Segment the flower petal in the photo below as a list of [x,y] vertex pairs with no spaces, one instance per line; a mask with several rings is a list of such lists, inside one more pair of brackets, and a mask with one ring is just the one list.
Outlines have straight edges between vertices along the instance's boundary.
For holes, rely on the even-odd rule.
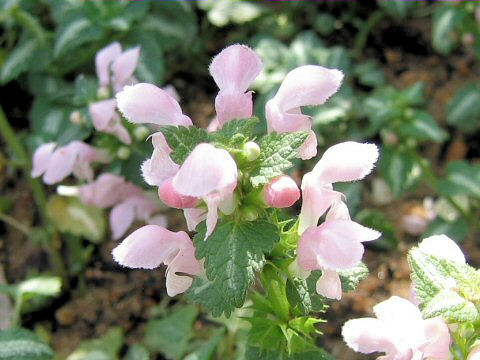
[[116,92],[120,91],[126,83],[130,80],[133,75],[138,64],[139,59],[140,55],[140,47],[138,46],[124,52],[114,61],[112,65],[112,69],[114,84],[114,88]]
[[89,104],[89,111],[92,118],[92,123],[96,130],[102,131],[107,128],[109,124],[115,113],[116,103],[115,99],[109,99]]
[[342,288],[340,278],[337,272],[332,270],[324,270],[321,277],[318,280],[316,284],[316,289],[317,293],[327,298],[332,299],[340,300],[342,296]]
[[208,213],[204,210],[206,209],[198,208],[190,208],[188,209],[184,209],[184,215],[187,225],[188,230],[190,231],[194,231],[199,223],[205,220]]
[[[369,354],[375,352],[385,352],[388,354],[394,354],[397,352],[395,346],[392,341],[394,337],[390,328],[385,323],[373,318],[363,318],[346,321],[342,329],[342,336],[349,347],[358,352]],[[392,360],[398,357],[391,357]],[[388,357],[383,358],[387,359]]]
[[261,71],[263,67],[260,57],[251,49],[244,45],[235,44],[228,47],[223,50],[213,59],[209,69],[211,74],[220,90],[230,90],[241,93],[245,92]]
[[186,237],[189,241],[188,235],[184,232],[179,232],[175,233],[157,225],[147,225],[135,231],[131,234],[118,246],[112,252],[115,261],[126,267],[152,269],[158,267],[161,263],[166,261],[169,256],[178,248],[178,244]]
[[110,226],[112,233],[112,239],[117,240],[123,236],[127,231],[133,223],[135,219],[135,211],[134,204],[130,202],[124,201],[113,207],[110,213],[109,218]]
[[298,233],[302,234],[308,227],[317,225],[319,219],[332,204],[341,198],[342,194],[332,190],[332,185],[326,185],[318,184],[312,173],[306,173],[303,178],[301,187],[302,191],[302,205],[299,217],[299,222]]
[[166,141],[165,137],[160,131],[152,135],[152,142],[154,146],[154,150],[151,158],[145,161],[141,166],[142,174],[147,184],[154,186],[161,186],[163,182],[176,174],[180,166],[171,159],[169,155],[172,151]]
[[424,329],[428,344],[423,350],[425,358],[442,359],[448,359],[450,352],[450,347],[451,339],[448,327],[442,319],[438,318],[424,320]]
[[148,123],[159,125],[191,126],[192,122],[190,118],[184,115],[177,101],[173,98],[165,91],[151,84],[144,83],[140,83],[132,86],[125,86],[123,90],[115,95],[117,100],[119,110],[130,122],[139,124]]
[[378,150],[375,144],[365,144],[354,142],[345,142],[332,146],[326,150],[319,162],[317,163],[312,171],[318,182],[323,183],[330,183],[352,181],[359,180],[363,178],[371,172],[378,157]]
[[266,203],[270,206],[276,208],[286,208],[292,206],[300,197],[300,191],[297,185],[294,180],[290,177],[286,175],[282,175],[274,179],[268,184],[264,187],[263,192]]
[[221,90],[215,98],[215,107],[217,115],[217,119],[220,127],[226,123],[234,119],[242,119],[251,117],[253,112],[252,92],[241,93],[225,91]]
[[419,245],[419,249],[424,252],[431,255],[441,259],[444,259],[460,263],[466,263],[465,257],[463,253],[457,244],[451,239],[447,236],[442,234],[443,235],[437,235],[431,236],[423,240]]
[[198,202],[197,198],[189,196],[185,196],[181,194],[176,191],[172,184],[173,176],[165,181],[159,186],[158,191],[159,198],[168,206],[179,209],[187,208],[191,208],[195,207]]
[[33,156],[33,166],[31,174],[32,177],[36,177],[40,176],[47,171],[48,167],[49,167],[51,158],[57,143],[51,142],[43,144],[36,149]]
[[373,310],[378,319],[387,322],[395,324],[404,323],[409,323],[411,328],[412,327],[422,321],[422,316],[420,311],[414,304],[407,300],[403,298],[397,296],[393,296],[388,299],[374,306]]
[[307,160],[313,158],[317,153],[317,138],[315,133],[313,130],[309,130],[309,135],[305,141],[299,149],[298,152],[299,157],[303,160]]
[[222,149],[217,149],[212,145],[203,143],[196,146],[192,152],[187,158],[173,179],[173,186],[180,194],[196,197],[203,197],[215,191],[220,191],[228,187],[235,186],[237,178],[237,170],[236,163],[228,152]]
[[100,85],[103,86],[107,86],[110,82],[110,66],[116,58],[117,59],[121,54],[122,50],[121,45],[117,42],[115,42],[97,52],[95,61],[96,63],[96,70]]

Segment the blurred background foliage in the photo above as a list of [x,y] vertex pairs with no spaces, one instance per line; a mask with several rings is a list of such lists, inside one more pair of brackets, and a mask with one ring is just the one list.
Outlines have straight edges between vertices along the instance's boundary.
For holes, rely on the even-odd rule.
[[[480,6],[473,2],[425,2],[390,0],[358,2],[301,1],[291,2],[233,1],[147,1],[1,0],[0,5],[0,94],[1,102],[0,117],[15,130],[16,143],[3,125],[0,129],[5,142],[0,151],[0,218],[4,235],[2,266],[9,284],[0,282],[0,291],[13,300],[13,309],[0,310],[0,316],[13,318],[7,324],[25,326],[0,332],[0,358],[48,359],[54,357],[73,359],[147,359],[155,356],[170,359],[209,359],[222,358],[265,358],[245,348],[245,330],[232,319],[206,319],[194,305],[182,306],[182,300],[166,301],[159,284],[147,276],[139,278],[140,289],[124,290],[143,294],[142,285],[159,287],[147,293],[150,299],[140,316],[129,308],[128,322],[103,321],[99,312],[72,342],[55,341],[58,334],[71,324],[68,304],[78,304],[96,283],[103,284],[109,276],[95,273],[104,270],[116,273],[108,252],[112,247],[104,212],[52,194],[53,189],[47,189],[48,203],[41,183],[29,179],[30,153],[41,144],[52,140],[62,145],[74,140],[84,140],[117,153],[123,145],[111,135],[94,136],[87,105],[98,98],[94,64],[95,52],[116,40],[125,48],[141,45],[141,57],[135,76],[139,81],[174,86],[180,95],[182,107],[198,126],[206,127],[214,115],[213,100],[217,90],[208,73],[209,60],[225,46],[235,43],[249,44],[263,59],[264,70],[254,83],[256,114],[264,120],[264,106],[290,70],[306,63],[341,69],[347,75],[340,91],[324,105],[309,110],[319,139],[319,153],[330,145],[347,140],[375,142],[382,150],[376,173],[367,182],[338,185],[348,198],[353,218],[384,233],[373,249],[391,254],[428,235],[444,233],[475,248],[479,225],[480,183],[480,147],[478,141],[480,122]],[[145,188],[138,166],[152,151],[149,143],[138,143],[126,159],[119,156],[108,168]],[[314,161],[296,166],[292,175],[298,179],[314,165]],[[18,255],[23,246],[34,249]],[[18,210],[18,206],[30,206],[28,212]],[[14,345],[19,339],[29,346]],[[69,217],[72,208],[79,217]],[[32,205],[32,191],[38,210]],[[100,306],[114,306],[108,300]]]

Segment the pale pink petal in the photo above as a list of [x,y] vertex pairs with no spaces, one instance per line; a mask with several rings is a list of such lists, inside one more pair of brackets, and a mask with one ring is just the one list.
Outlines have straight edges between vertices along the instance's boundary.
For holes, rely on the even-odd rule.
[[166,274],[166,287],[168,296],[173,297],[177,295],[186,291],[190,287],[193,282],[193,278],[185,275],[178,275],[172,270],[168,267]]
[[298,152],[299,157],[303,160],[307,160],[313,158],[317,153],[317,138],[315,133],[313,130],[309,130],[309,135],[305,141],[299,149]]
[[[355,351],[367,354],[375,352],[385,352],[391,356],[396,354],[396,347],[392,341],[395,337],[390,328],[385,323],[373,318],[363,318],[346,321],[342,329],[342,335],[347,345]],[[388,355],[382,359],[399,359],[396,357],[388,357]]]
[[106,132],[109,132],[116,136],[119,140],[125,144],[130,145],[131,143],[131,138],[129,133],[127,129],[122,125],[120,116],[116,113],[115,112],[111,126]]
[[219,204],[221,200],[221,196],[215,193],[206,196],[203,198],[207,206],[208,211],[207,212],[206,225],[206,229],[205,240],[211,235],[215,228],[218,220],[218,212],[217,212]]
[[374,306],[373,310],[378,319],[391,323],[395,323],[399,324],[408,323],[412,326],[417,323],[422,321],[422,316],[420,311],[414,304],[407,300],[403,298],[397,296],[393,296],[388,299]]
[[33,166],[31,174],[32,177],[36,177],[40,176],[47,171],[50,164],[50,161],[56,145],[54,142],[53,142],[43,144],[36,149],[33,156]]
[[160,200],[168,206],[175,208],[181,209],[188,208],[192,208],[196,206],[198,202],[198,199],[194,197],[182,195],[176,191],[172,184],[173,176],[165,181],[160,185],[158,189],[158,193]]
[[335,202],[334,202],[330,208],[326,216],[326,221],[333,220],[349,220],[351,219],[347,205],[346,205],[343,201],[339,200]]
[[142,190],[130,183],[126,182],[123,177],[109,173],[104,173],[97,178],[94,182],[81,186],[79,190],[79,194],[81,199],[84,203],[102,208],[108,208],[119,202],[129,196],[141,194]]
[[70,144],[62,147],[57,148],[50,157],[48,166],[44,174],[43,179],[44,182],[49,185],[57,183],[61,181],[68,176],[74,171],[74,167],[76,162],[79,155],[79,148]]
[[463,253],[457,244],[451,239],[447,236],[442,234],[443,235],[437,235],[431,236],[423,240],[419,245],[419,249],[424,252],[431,255],[441,259],[444,259],[460,263],[465,263],[465,257]]
[[110,122],[114,115],[116,106],[116,101],[113,99],[105,100],[89,104],[89,111],[92,118],[92,123],[96,130],[102,131],[107,128]]
[[152,269],[158,267],[161,263],[165,262],[172,253],[178,249],[178,245],[184,237],[189,238],[185,232],[179,232],[175,233],[156,225],[147,225],[135,231],[131,234],[118,246],[112,252],[115,261],[126,267]]
[[207,128],[208,133],[209,132],[213,132],[217,131],[220,127],[220,125],[218,121],[217,117],[216,117],[212,119]]
[[225,188],[236,184],[237,178],[237,170],[236,163],[228,152],[222,149],[218,149],[209,144],[204,143],[196,146],[192,152],[187,158],[173,179],[173,186],[180,194],[196,197],[202,197],[215,191],[219,191]]
[[338,91],[343,79],[343,73],[339,70],[327,68],[315,65],[304,65],[291,70],[284,79],[277,93],[274,98],[280,109],[285,112],[291,109],[303,106],[317,105],[321,105],[331,96]]
[[235,186],[237,184],[232,184],[231,186],[227,187],[222,191],[218,192],[221,197],[221,201],[218,206],[219,210],[224,214],[226,215],[230,215],[235,211],[237,204],[237,198],[234,192]]
[[326,150],[319,162],[317,163],[312,171],[318,182],[323,183],[330,183],[352,181],[359,180],[363,178],[371,172],[378,157],[378,150],[376,145],[363,143],[351,142],[345,142],[332,146]]
[[187,116],[183,115],[182,111],[178,102],[174,99],[165,91],[151,84],[144,83],[140,83],[132,86],[125,86],[123,90],[115,95],[117,100],[119,110],[130,122],[139,124],[148,123],[159,125],[191,126],[193,121]]
[[116,240],[122,237],[130,227],[133,223],[135,219],[135,209],[133,203],[125,201],[112,208],[109,217],[110,226],[112,233],[112,239]]
[[339,270],[352,268],[359,263],[363,255],[364,249],[357,236],[354,232],[363,227],[360,225],[350,221],[338,220],[330,220],[317,227],[310,227],[303,233],[298,243],[298,257],[299,265],[306,270],[325,269]]
[[250,85],[262,70],[263,66],[260,57],[251,49],[244,45],[237,44],[228,47],[223,50],[213,59],[209,69],[211,74],[220,90],[231,90],[242,93],[246,91]]
[[131,78],[138,64],[139,59],[140,55],[140,47],[137,46],[124,52],[113,62],[112,67],[113,78],[114,88],[116,92],[120,91],[127,83]]
[[168,218],[165,216],[160,214],[152,217],[147,221],[148,225],[159,225],[157,226],[167,227],[168,223]]
[[251,117],[253,112],[252,92],[243,93],[239,93],[221,90],[215,98],[215,107],[217,115],[217,119],[220,127],[226,123],[234,119],[242,119]]
[[341,199],[342,194],[332,190],[332,186],[328,184],[324,185],[318,184],[311,172],[304,175],[302,182],[302,205],[299,217],[299,224],[298,233],[302,234],[308,227],[317,225],[319,219],[333,203]]
[[[480,345],[477,345],[471,350],[469,355],[468,356],[467,360],[480,360]],[[480,7],[478,8],[479,10],[480,8]]]
[[324,270],[321,277],[318,280],[316,284],[316,289],[317,293],[327,298],[332,299],[340,300],[342,296],[342,289],[340,277],[336,271],[328,270]]
[[270,206],[276,208],[286,208],[292,206],[300,197],[300,191],[297,185],[294,180],[290,177],[286,175],[282,175],[274,179],[268,184],[264,187],[263,192],[266,203]]
[[162,90],[163,90],[174,99],[178,102],[180,102],[180,96],[177,91],[173,85],[167,85],[162,88]]
[[188,209],[184,209],[184,215],[187,225],[188,230],[190,231],[194,231],[199,223],[205,220],[208,213],[204,210],[206,209],[198,208],[190,208]]
[[285,132],[310,131],[312,125],[310,116],[302,114],[300,108],[294,108],[287,112],[283,112],[275,103],[273,98],[267,102],[266,107],[266,115],[268,132],[277,132],[281,133]]
[[151,158],[147,160],[143,163],[141,168],[143,176],[148,185],[159,186],[166,180],[175,175],[180,167],[179,165],[173,162],[169,155],[172,151],[168,145],[164,136],[160,131],[152,135],[152,142],[154,146],[154,150]]
[[153,213],[157,212],[159,210],[157,202],[155,201],[144,193],[138,196],[129,197],[126,201],[131,203],[134,208],[135,212],[135,218],[143,221],[148,222],[151,217]]
[[95,61],[96,63],[96,70],[100,85],[105,86],[109,85],[110,81],[110,66],[113,62],[113,61],[119,57],[122,51],[121,45],[117,42],[115,42],[97,52]]
[[438,318],[424,320],[424,325],[425,333],[428,343],[428,344],[423,350],[425,358],[431,358],[439,360],[448,359],[450,352],[450,347],[451,339],[448,327],[442,319]]

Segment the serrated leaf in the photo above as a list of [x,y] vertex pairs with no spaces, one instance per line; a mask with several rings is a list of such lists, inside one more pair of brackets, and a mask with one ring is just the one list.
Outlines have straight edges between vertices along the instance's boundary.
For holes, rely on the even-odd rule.
[[454,49],[455,45],[454,36],[453,32],[460,20],[459,12],[456,7],[448,6],[440,6],[435,8],[433,16],[433,24],[432,37],[433,47],[439,52],[445,55],[450,53]]
[[212,360],[218,345],[225,337],[225,328],[218,328],[214,333],[212,337],[201,345],[200,348],[186,356],[183,360]]
[[47,360],[52,359],[54,354],[51,348],[40,340],[34,333],[25,329],[17,328],[18,329],[0,330],[0,359],[5,360]]
[[6,83],[16,78],[21,74],[26,71],[27,71],[31,63],[34,59],[36,51],[39,47],[38,39],[32,38],[21,43],[15,47],[3,64],[1,70],[0,75],[0,79],[1,83]]
[[447,123],[454,126],[467,133],[471,133],[477,130],[480,126],[480,87],[476,84],[468,84],[457,90],[453,98],[447,103]]
[[193,333],[193,325],[198,315],[198,310],[196,306],[192,305],[188,305],[179,308],[171,314],[160,320],[155,319],[148,322],[145,334],[145,343],[152,352],[159,352],[165,355],[169,359],[181,359],[187,350],[188,342]]
[[279,323],[277,320],[275,320],[263,317],[259,318],[255,317],[244,318],[251,324],[251,328],[248,334],[248,343],[268,350],[274,350],[278,349],[280,343],[284,342],[284,336]]
[[131,346],[130,346],[127,353],[125,357],[125,360],[150,360],[151,358],[149,351],[142,345],[140,344],[135,344]]
[[47,213],[49,217],[60,232],[65,232],[84,237],[93,242],[98,243],[103,240],[106,229],[106,222],[103,210],[97,207],[83,204],[78,198],[73,197],[69,198],[58,196],[51,196],[47,204]]
[[423,111],[415,112],[414,119],[410,122],[403,124],[398,128],[401,134],[406,137],[411,137],[421,141],[429,140],[440,143],[444,141],[448,138],[448,133],[441,128],[436,122],[434,118],[429,114]]
[[214,283],[215,288],[222,292],[227,308],[236,307],[241,307],[245,301],[248,289],[253,283],[255,276],[254,270],[260,270],[264,261],[264,254],[272,250],[275,243],[279,240],[278,229],[273,225],[263,220],[237,223],[232,221],[219,223],[211,235],[205,240],[206,227],[205,222],[201,224],[197,233],[194,238],[197,259],[205,259],[205,266],[207,278]]
[[260,155],[256,162],[257,166],[252,172],[250,179],[250,181],[254,187],[266,184],[273,178],[282,174],[287,169],[294,165],[289,161],[298,156],[298,151],[309,135],[307,132],[296,132],[292,133],[272,133],[262,137],[259,143],[261,151]]
[[54,46],[54,56],[58,58],[59,57],[74,49],[75,49],[84,44],[90,42],[100,39],[102,36],[102,30],[96,26],[86,17],[78,16],[80,17],[75,17],[69,21],[62,23],[56,33],[56,38]]
[[342,286],[342,291],[347,292],[355,290],[359,283],[369,275],[369,271],[366,265],[362,261],[358,265],[350,269],[346,270],[339,271],[339,275],[341,280]]
[[122,328],[114,327],[109,330],[105,335],[97,339],[83,341],[75,351],[68,356],[66,360],[118,360],[118,354],[122,348],[124,336]]
[[206,130],[192,126],[188,127],[178,126],[162,126],[160,130],[163,134],[168,144],[172,150],[170,156],[174,162],[181,165],[196,146],[201,143],[208,142],[210,139],[209,135]]
[[309,279],[304,280],[296,278],[287,280],[286,289],[287,298],[293,310],[297,311],[302,315],[307,315],[313,312],[324,312],[326,308],[323,297],[316,292],[316,283],[321,275],[321,271],[313,271],[308,278]]
[[423,307],[422,312],[424,318],[429,318],[440,317],[449,322],[473,322],[479,319],[479,314],[474,304],[468,301],[459,295],[455,291],[447,290],[443,290],[436,295]]
[[194,302],[202,306],[205,311],[210,313],[213,317],[218,317],[222,315],[223,312],[227,318],[234,311],[235,305],[230,298],[225,297],[219,285],[211,281],[202,279],[200,277],[196,277],[192,285],[186,295],[186,298],[190,301]]
[[217,142],[226,147],[234,147],[241,144],[254,137],[254,132],[255,126],[259,123],[259,119],[255,117],[245,119],[235,119],[223,125],[221,129],[211,134],[211,137],[213,141]]

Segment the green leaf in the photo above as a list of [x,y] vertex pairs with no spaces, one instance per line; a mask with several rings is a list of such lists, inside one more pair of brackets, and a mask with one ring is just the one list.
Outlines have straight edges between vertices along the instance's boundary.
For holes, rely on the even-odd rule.
[[447,103],[447,123],[456,127],[466,133],[471,133],[477,130],[480,126],[480,87],[476,84],[469,84],[456,91],[456,92],[452,99]]
[[54,354],[51,348],[40,340],[34,333],[28,330],[20,328],[15,329],[0,330],[0,359],[5,360],[47,360],[52,359]]
[[32,38],[21,43],[15,47],[3,64],[1,69],[0,76],[0,82],[4,84],[16,78],[24,72],[27,71],[35,57],[36,52],[39,47],[38,39]]
[[438,186],[438,191],[442,194],[446,196],[466,195],[480,198],[480,165],[476,164],[470,164],[464,161],[455,161],[449,163],[447,166],[447,173],[445,178],[441,180]]
[[411,137],[421,141],[430,140],[435,142],[440,143],[444,141],[448,138],[448,133],[440,127],[432,116],[426,112],[422,111],[417,111],[414,113],[414,117],[412,121],[401,125],[399,128],[400,133],[406,137]]
[[162,126],[160,130],[163,134],[168,144],[172,150],[170,156],[174,162],[181,165],[196,146],[201,143],[208,142],[210,138],[206,130],[192,126],[188,127],[178,126]]
[[68,356],[66,360],[118,360],[118,355],[123,345],[124,336],[122,328],[116,327],[112,328],[103,336],[101,338],[83,341],[77,349],[73,353]]
[[23,281],[17,285],[17,294],[25,300],[38,296],[42,296],[55,297],[59,295],[61,290],[62,284],[62,280],[58,277],[44,276],[40,276],[29,279]]
[[194,302],[202,306],[205,311],[210,313],[213,317],[219,317],[224,313],[228,318],[235,309],[235,305],[229,297],[224,297],[223,289],[221,288],[221,284],[215,283],[211,281],[202,279],[197,276],[194,280],[192,285],[186,295],[186,297],[189,301]]
[[189,340],[193,334],[193,325],[198,315],[198,310],[196,306],[192,305],[187,305],[179,308],[169,315],[162,319],[150,320],[147,325],[145,335],[145,343],[152,352],[158,352],[163,354],[168,359],[181,359],[187,350]]
[[88,18],[81,16],[75,16],[60,25],[56,32],[56,37],[54,47],[54,56],[57,58],[87,43],[99,40],[102,36],[102,30],[92,23]]
[[139,344],[135,344],[131,346],[130,346],[127,353],[125,357],[125,360],[150,360],[151,358],[149,351],[143,345]]
[[[289,356],[283,356],[282,360],[335,360],[335,358],[324,350],[320,348],[314,351],[310,351]],[[253,346],[249,346],[246,351],[245,355],[244,360],[278,360],[279,356],[278,351],[267,351]]]
[[417,5],[414,2],[402,0],[377,0],[378,6],[383,9],[391,16],[400,19],[404,19],[407,15],[411,8]]
[[212,140],[222,145],[227,148],[234,148],[244,143],[250,139],[254,138],[254,130],[256,126],[259,122],[259,118],[254,117],[246,119],[235,119],[223,125],[221,129],[211,134]]
[[449,322],[473,322],[479,319],[479,314],[475,306],[472,302],[468,301],[453,291],[449,290],[443,290],[436,295],[423,307],[422,312],[424,318],[429,318],[440,317]]
[[254,346],[262,347],[262,349],[273,350],[277,350],[281,342],[284,342],[284,336],[279,324],[278,320],[271,319],[263,317],[250,317],[245,319],[251,324],[251,328],[248,334],[248,343]]
[[260,155],[256,162],[257,166],[252,172],[250,180],[253,186],[257,187],[268,183],[270,179],[280,175],[287,169],[294,165],[289,161],[298,156],[298,151],[308,137],[308,132],[295,132],[293,133],[272,133],[261,138],[259,144],[261,151]]
[[183,360],[212,360],[218,345],[225,337],[225,328],[219,328],[214,332],[213,336],[209,340],[205,342],[195,351],[186,356]]
[[459,12],[456,7],[450,6],[439,6],[435,8],[433,16],[433,21],[432,40],[434,49],[444,55],[448,54],[455,48],[456,44],[454,38],[454,31],[461,19]]
[[68,198],[54,195],[50,198],[47,204],[47,214],[57,229],[61,232],[65,232],[84,237],[89,240],[95,243],[101,242],[104,238],[106,227],[106,222],[103,210],[97,207],[83,204],[78,198],[74,197]]
[[[244,304],[248,289],[254,282],[255,270],[260,270],[264,261],[264,254],[272,250],[274,245],[279,239],[278,230],[275,226],[264,220],[237,223],[232,221],[218,223],[212,235],[205,239],[206,228],[205,223],[201,224],[197,233],[194,238],[194,242],[196,249],[196,256],[199,260],[204,258],[207,278],[214,283],[215,288],[222,292],[228,310],[233,306],[240,307]],[[225,311],[226,315],[230,314]]]
[[421,173],[420,169],[414,157],[409,154],[391,149],[384,148],[382,151],[379,163],[379,171],[382,176],[390,186],[394,195],[398,196],[415,184]]
[[350,269],[346,270],[339,271],[339,275],[341,280],[342,286],[342,292],[349,292],[355,290],[359,283],[369,275],[369,271],[366,265],[362,261],[358,265]]
[[386,84],[386,79],[382,67],[380,67],[378,63],[374,61],[365,61],[355,66],[354,71],[355,76],[357,77],[360,84],[372,87],[376,87]]
[[316,292],[316,283],[321,275],[321,271],[313,271],[308,278],[309,279],[304,280],[296,278],[294,279],[287,279],[286,288],[286,292],[287,298],[293,310],[297,311],[300,315],[307,315],[313,312],[324,312],[326,309],[326,305],[324,302],[324,298]]

